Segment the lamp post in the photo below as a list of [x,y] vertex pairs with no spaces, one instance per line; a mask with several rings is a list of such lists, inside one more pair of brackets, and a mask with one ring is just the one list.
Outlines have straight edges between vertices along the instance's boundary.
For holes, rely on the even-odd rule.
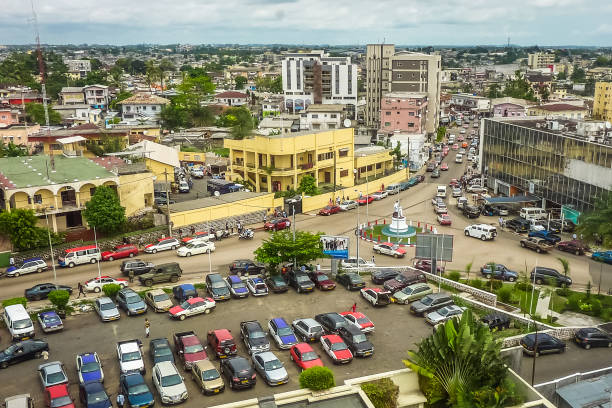
[[[355,236],[356,234],[356,254],[357,272],[359,276],[359,270],[359,244],[360,240],[359,215],[359,203],[356,204],[358,204],[357,209],[357,220],[356,231]],[[358,192],[357,188],[353,191]]]
[[[100,261],[101,260],[97,259],[98,277],[99,279],[101,276]],[[96,233],[96,229],[94,225],[93,229],[94,231],[94,239],[96,247],[97,248],[98,248],[97,237]]]
[[46,207],[43,211],[45,215],[48,233],[48,238],[50,249],[51,260],[53,272],[53,275],[54,283],[56,283],[56,269],[55,265],[54,256],[50,231],[49,226],[48,216],[46,212]]

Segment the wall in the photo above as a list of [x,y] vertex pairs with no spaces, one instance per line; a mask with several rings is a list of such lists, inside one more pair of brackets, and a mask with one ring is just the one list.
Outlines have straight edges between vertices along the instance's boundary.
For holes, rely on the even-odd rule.
[[149,170],[157,177],[157,181],[165,181],[165,176],[164,171],[166,171],[168,176],[168,181],[170,182],[174,181],[174,167],[151,159],[145,159],[146,165],[148,170]]
[[[141,173],[121,175],[119,177],[119,184],[118,191],[121,203],[122,206],[126,208],[126,216],[130,216],[148,206],[152,205],[151,201],[154,193],[153,182],[153,173],[147,172],[145,173]],[[148,198],[149,202],[145,202],[145,198]]]

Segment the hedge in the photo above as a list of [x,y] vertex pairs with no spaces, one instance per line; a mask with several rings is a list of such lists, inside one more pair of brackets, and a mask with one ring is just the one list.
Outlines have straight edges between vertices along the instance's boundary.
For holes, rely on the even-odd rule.
[[321,390],[325,390],[331,388],[335,386],[335,382],[333,373],[328,367],[323,367],[315,366],[305,370],[300,374],[299,381],[301,388],[307,388],[316,391]]
[[397,401],[399,393],[399,388],[390,378],[384,378],[382,379],[362,384],[361,388],[371,401],[375,408],[397,408]]

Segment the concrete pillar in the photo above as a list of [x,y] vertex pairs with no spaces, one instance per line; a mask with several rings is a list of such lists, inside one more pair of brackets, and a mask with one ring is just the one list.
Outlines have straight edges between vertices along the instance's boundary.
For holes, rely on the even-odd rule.
[[57,225],[56,214],[51,214],[52,226],[53,231],[54,233],[58,233]]
[[[77,208],[80,208],[81,203],[80,198],[80,191],[75,191],[76,203]],[[120,194],[119,194],[119,198],[120,198]],[[118,192],[119,193],[119,190]]]

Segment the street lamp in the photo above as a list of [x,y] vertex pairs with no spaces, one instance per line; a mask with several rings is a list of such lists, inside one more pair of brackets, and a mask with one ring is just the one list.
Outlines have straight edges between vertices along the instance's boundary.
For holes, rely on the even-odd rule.
[[[359,270],[359,250],[360,234],[360,230],[359,225],[360,227],[359,220],[359,202],[357,202],[358,206],[357,207],[357,220],[356,231],[355,236],[356,234],[356,254],[357,272],[359,276]],[[358,192],[357,188],[353,191]]]
[[48,233],[48,238],[50,249],[51,260],[53,272],[53,275],[54,283],[58,283],[56,281],[56,269],[55,265],[54,256],[50,231],[48,217],[46,210],[44,207],[43,211],[45,215]]
[[[98,278],[101,278],[100,260],[101,259],[98,259],[97,262],[98,274]],[[96,248],[100,248],[98,247],[96,231],[95,225],[93,228],[94,232],[94,239],[96,247]]]

